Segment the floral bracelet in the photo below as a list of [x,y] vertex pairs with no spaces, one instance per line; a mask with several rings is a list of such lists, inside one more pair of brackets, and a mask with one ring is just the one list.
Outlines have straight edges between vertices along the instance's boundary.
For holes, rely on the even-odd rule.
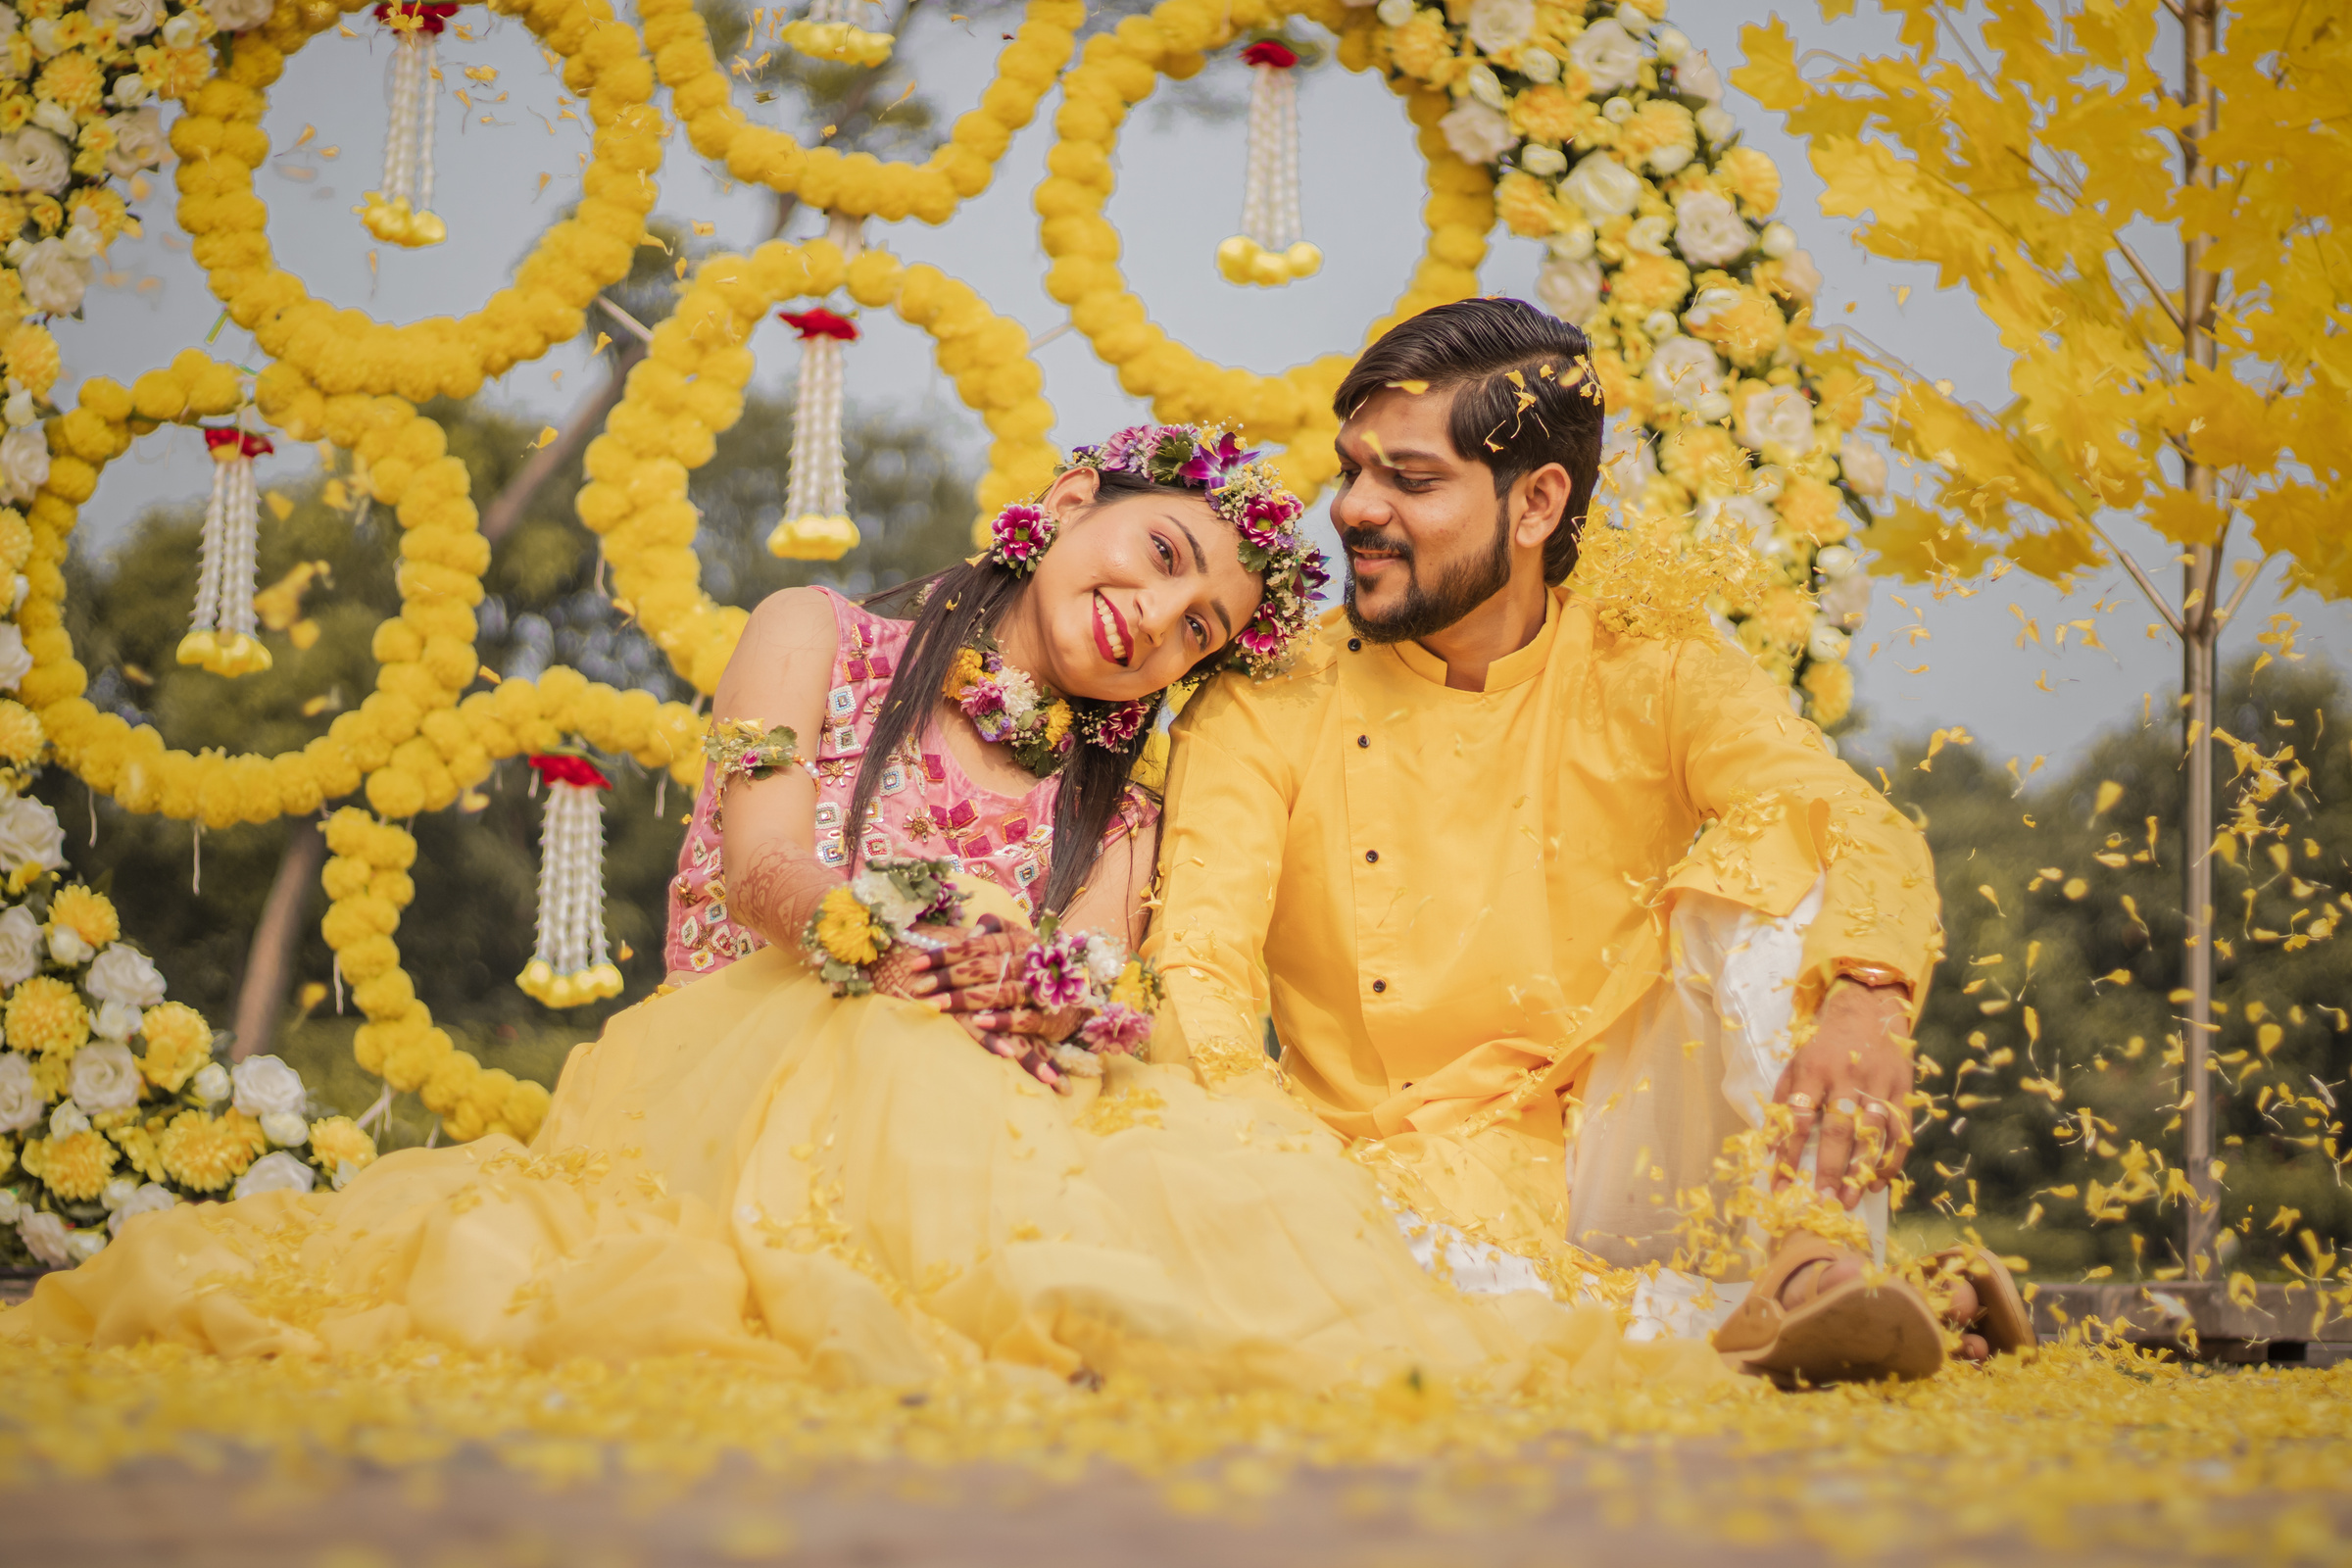
[[1098,933],[1071,933],[1050,915],[1039,923],[1039,943],[1025,954],[1020,977],[1033,1005],[1046,1012],[1076,1007],[1085,1014],[1076,1028],[1054,1046],[1050,1056],[1054,1067],[1071,1076],[1100,1077],[1104,1055],[1133,1054],[1149,1041],[1162,989],[1154,966],[1148,960],[1128,954],[1121,943]]
[[874,989],[870,970],[885,955],[901,945],[935,950],[940,944],[912,934],[918,924],[956,924],[965,896],[948,877],[954,866],[946,860],[903,859],[870,860],[857,876],[826,893],[803,934],[803,950],[837,997],[869,995]]
[[737,777],[759,782],[795,765],[814,776],[808,762],[801,757],[795,730],[780,725],[761,733],[755,719],[717,719],[704,741],[705,753],[721,784]]

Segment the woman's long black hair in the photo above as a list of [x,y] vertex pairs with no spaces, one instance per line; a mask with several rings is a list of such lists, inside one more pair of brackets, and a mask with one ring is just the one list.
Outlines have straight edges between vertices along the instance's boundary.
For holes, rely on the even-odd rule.
[[[880,714],[861,760],[845,830],[855,865],[866,810],[877,794],[882,766],[912,738],[920,736],[942,692],[955,657],[983,631],[994,632],[1023,591],[1026,579],[985,556],[865,597],[861,604],[879,615],[913,622],[902,659],[891,679]],[[1146,722],[1124,751],[1114,752],[1078,737],[1063,766],[1049,854],[1050,872],[1037,906],[1040,912],[1060,912],[1085,885],[1099,856],[1102,838],[1118,809],[1130,770],[1152,727]],[[1133,474],[1103,471],[1094,506],[1152,492],[1200,500],[1200,490],[1157,484]],[[1107,706],[1070,697],[1078,713]],[[1183,678],[1193,679],[1221,655],[1213,654]]]

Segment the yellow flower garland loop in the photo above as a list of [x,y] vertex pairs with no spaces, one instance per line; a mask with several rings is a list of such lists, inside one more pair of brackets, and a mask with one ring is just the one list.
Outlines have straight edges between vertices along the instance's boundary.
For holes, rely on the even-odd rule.
[[820,146],[808,149],[781,130],[754,123],[733,103],[729,76],[714,56],[706,24],[690,0],[648,0],[638,8],[659,79],[672,90],[672,108],[696,150],[744,181],[764,185],[821,210],[897,221],[911,216],[931,224],[945,223],[962,200],[985,191],[1014,133],[1028,124],[1075,48],[1074,29],[1085,21],[1083,0],[1030,0],[1011,42],[999,54],[996,77],[981,95],[979,107],[957,119],[945,145],[921,166]]
[[270,152],[261,122],[267,94],[293,49],[336,21],[333,8],[282,0],[269,27],[241,37],[224,69],[188,98],[188,112],[172,127],[171,144],[180,156],[178,217],[214,292],[271,358],[296,368],[323,394],[395,391],[413,402],[473,396],[485,378],[531,360],[583,329],[582,312],[599,291],[625,276],[655,198],[664,122],[649,103],[655,80],[634,29],[614,20],[607,0],[492,0],[492,10],[518,17],[565,62],[564,83],[584,98],[594,129],[594,154],[582,177],[583,196],[572,217],[551,227],[516,271],[514,281],[472,315],[392,326],[313,298],[298,278],[276,267],[266,232],[267,207],[252,189],[253,175]]
[[718,255],[704,262],[671,317],[656,327],[648,357],[631,370],[624,393],[584,459],[589,480],[577,497],[578,515],[604,541],[617,594],[681,675],[705,694],[713,691],[748,618],[747,611],[716,605],[702,589],[692,541],[700,518],[687,496],[690,471],[710,460],[717,434],[735,423],[755,363],[747,339],[774,304],[843,289],[867,308],[889,307],[935,338],[939,364],[993,433],[989,469],[976,488],[982,518],[1052,482],[1058,454],[1047,437],[1055,419],[1023,328],[990,310],[974,289],[927,265],[906,266],[886,251],[866,250],[851,261],[830,240],[799,246],[773,241],[746,256]]
[[[1157,417],[1172,422],[1237,418],[1252,439],[1289,446],[1275,462],[1292,489],[1308,496],[1336,472],[1329,403],[1353,357],[1329,355],[1273,376],[1217,366],[1168,338],[1127,285],[1118,266],[1120,236],[1103,214],[1113,187],[1112,158],[1118,131],[1129,110],[1152,92],[1161,73],[1181,80],[1201,69],[1203,51],[1221,48],[1249,29],[1274,26],[1290,16],[1302,16],[1349,38],[1350,10],[1334,0],[1294,4],[1250,0],[1227,6],[1207,0],[1165,0],[1147,17],[1128,18],[1112,32],[1093,36],[1065,80],[1048,176],[1035,193],[1043,248],[1053,264],[1046,286],[1130,393],[1151,398]],[[1494,218],[1492,181],[1484,171],[1455,157],[1434,127],[1448,106],[1443,92],[1412,92],[1407,103],[1429,170],[1428,245],[1411,282],[1391,315],[1370,327],[1367,341],[1406,316],[1478,292],[1478,270]],[[1341,62],[1357,71],[1369,65],[1363,50],[1342,47]]]

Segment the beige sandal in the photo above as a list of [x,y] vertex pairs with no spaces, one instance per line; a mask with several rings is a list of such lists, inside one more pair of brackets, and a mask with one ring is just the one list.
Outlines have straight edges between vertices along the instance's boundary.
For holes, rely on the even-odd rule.
[[1863,1279],[1848,1281],[1796,1305],[1783,1305],[1779,1295],[1799,1268],[1837,1260],[1844,1250],[1815,1234],[1801,1231],[1790,1236],[1753,1284],[1741,1304],[1713,1335],[1713,1346],[1736,1371],[1770,1377],[1784,1386],[1897,1378],[1910,1381],[1935,1375],[1944,1361],[1943,1336],[1933,1307],[1915,1288],[1892,1278],[1874,1285]]
[[1943,1277],[1966,1279],[1976,1291],[1980,1307],[1979,1316],[1963,1328],[1984,1338],[1992,1353],[2013,1353],[2037,1348],[2038,1341],[2031,1313],[2007,1266],[1994,1254],[1983,1247],[1959,1246],[1940,1250],[1929,1261]]

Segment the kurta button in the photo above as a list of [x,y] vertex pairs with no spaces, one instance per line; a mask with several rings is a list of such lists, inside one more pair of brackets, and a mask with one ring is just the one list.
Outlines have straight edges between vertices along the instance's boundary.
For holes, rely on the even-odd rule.
[[1358,747],[1368,749],[1369,745],[1369,740],[1368,735],[1359,735],[1357,741]]
[[1379,859],[1379,853],[1375,850],[1366,850],[1364,858],[1367,863],[1376,863]]
[[1377,979],[1372,982],[1371,990],[1376,993],[1381,993],[1385,992],[1387,984],[1385,979]]
[[1361,641],[1357,638],[1350,638],[1348,643],[1348,647],[1350,652],[1360,651],[1361,647]]

